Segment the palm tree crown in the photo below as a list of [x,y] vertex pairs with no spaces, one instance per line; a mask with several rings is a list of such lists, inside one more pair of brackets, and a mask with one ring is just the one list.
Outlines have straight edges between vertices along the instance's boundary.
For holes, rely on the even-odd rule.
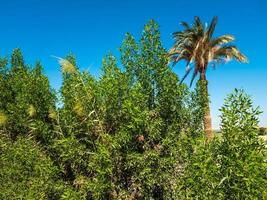
[[[217,17],[214,17],[209,25],[203,25],[199,17],[195,17],[194,23],[190,26],[187,22],[181,22],[181,25],[185,28],[182,31],[174,32],[173,35],[175,42],[173,46],[169,51],[170,59],[175,65],[181,60],[185,60],[187,64],[186,68],[186,72],[181,82],[187,77],[190,72],[194,69],[193,74],[190,85],[191,86],[194,80],[199,73],[201,78],[199,79],[206,80],[205,74],[210,62],[214,66],[218,63],[223,63],[227,62],[232,59],[242,62],[246,62],[247,58],[239,51],[237,47],[231,44],[235,38],[231,35],[226,34],[216,38],[212,37],[217,23]],[[194,62],[194,66],[190,65]]]

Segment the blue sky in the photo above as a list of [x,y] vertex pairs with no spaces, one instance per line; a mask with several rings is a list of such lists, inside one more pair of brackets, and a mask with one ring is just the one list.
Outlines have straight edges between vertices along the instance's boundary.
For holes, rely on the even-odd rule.
[[[214,36],[229,33],[237,37],[236,43],[244,54],[249,58],[249,64],[240,64],[236,62],[231,62],[214,70],[209,70],[207,76],[209,80],[209,89],[211,97],[211,106],[214,129],[219,127],[219,109],[223,103],[223,99],[235,88],[244,88],[252,97],[255,104],[260,106],[264,113],[260,118],[261,125],[267,125],[267,50],[267,0],[261,0],[154,0],[71,0],[0,0],[0,19],[1,25],[0,52],[1,56],[11,54],[13,48],[20,47],[23,51],[26,61],[30,64],[34,64],[36,60],[41,60],[53,87],[59,89],[61,81],[59,67],[55,59],[50,55],[63,56],[72,51],[76,56],[79,66],[83,69],[87,69],[94,75],[99,76],[102,57],[110,51],[119,56],[118,49],[126,32],[130,32],[138,39],[145,23],[150,19],[154,19],[159,23],[164,47],[169,48],[173,42],[171,33],[181,28],[178,22],[183,21],[191,22],[196,14],[204,21],[208,23],[215,14],[220,19]],[[181,77],[184,72],[184,66],[181,64],[176,66],[175,71]]]

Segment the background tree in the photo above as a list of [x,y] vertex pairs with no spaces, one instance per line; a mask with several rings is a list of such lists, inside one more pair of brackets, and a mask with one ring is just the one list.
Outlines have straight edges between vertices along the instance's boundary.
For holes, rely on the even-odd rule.
[[[31,134],[44,144],[51,141],[51,125],[48,117],[50,108],[55,107],[55,101],[56,101],[54,92],[50,87],[48,79],[43,73],[41,64],[39,62],[32,68],[25,64],[22,54],[21,49],[14,49],[14,50],[11,56],[11,66],[2,67],[1,72],[1,105],[0,109],[5,115],[7,120],[5,126],[6,132],[14,139],[19,135]],[[2,64],[7,64],[7,61],[3,60]]]
[[246,62],[247,60],[245,56],[241,54],[237,47],[230,43],[234,41],[234,37],[231,35],[224,35],[214,38],[213,35],[215,28],[217,24],[217,17],[214,17],[209,25],[205,26],[198,17],[195,17],[195,21],[191,26],[185,22],[181,22],[181,24],[184,28],[184,30],[172,33],[175,41],[173,46],[169,52],[170,60],[175,64],[184,59],[186,63],[186,71],[185,75],[182,79],[181,82],[186,78],[191,71],[194,71],[191,80],[190,87],[198,74],[200,75],[199,83],[201,87],[201,91],[203,100],[202,104],[204,109],[204,128],[208,139],[211,139],[213,136],[209,103],[208,92],[208,82],[206,78],[206,73],[209,65],[214,67],[217,63],[224,63],[228,61],[233,58],[241,62]]

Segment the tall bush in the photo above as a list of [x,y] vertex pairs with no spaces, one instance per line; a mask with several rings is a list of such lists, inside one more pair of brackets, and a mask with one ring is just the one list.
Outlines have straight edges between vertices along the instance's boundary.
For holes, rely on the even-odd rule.
[[50,121],[48,117],[50,109],[55,107],[55,97],[54,93],[50,87],[48,79],[43,73],[41,63],[37,62],[34,68],[31,68],[24,63],[22,52],[18,49],[14,49],[11,58],[11,65],[7,67],[7,60],[1,61],[3,66],[1,72],[1,105],[0,109],[2,114],[6,116],[5,131],[7,133],[14,139],[19,135],[32,134],[39,140],[46,144],[51,138],[51,132]]
[[258,116],[261,112],[258,108],[254,108],[250,97],[241,90],[235,90],[226,100],[225,105],[221,108],[222,116],[222,123],[221,127],[222,133],[222,142],[220,146],[220,182],[219,191],[221,192],[224,199],[261,199],[267,197],[266,189],[267,179],[266,146],[258,139],[258,126],[259,120]]

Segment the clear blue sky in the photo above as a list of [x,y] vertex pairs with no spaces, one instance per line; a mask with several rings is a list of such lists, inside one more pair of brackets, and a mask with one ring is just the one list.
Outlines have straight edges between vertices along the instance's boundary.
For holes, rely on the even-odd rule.
[[[219,109],[223,103],[223,99],[235,88],[243,88],[253,97],[255,105],[259,105],[265,113],[260,117],[261,125],[267,125],[267,38],[267,0],[154,0],[64,0],[0,0],[0,18],[1,24],[0,55],[10,55],[13,48],[19,47],[23,50],[26,62],[32,64],[38,59],[44,64],[45,73],[49,76],[52,86],[58,89],[61,82],[59,68],[56,61],[49,55],[64,56],[69,52],[76,54],[79,65],[84,69],[88,69],[93,75],[99,75],[102,56],[110,51],[119,56],[118,49],[126,32],[130,32],[138,38],[144,25],[149,19],[154,19],[159,23],[162,35],[162,40],[165,47],[169,48],[172,44],[171,33],[181,28],[178,22],[183,21],[191,22],[196,14],[207,23],[216,14],[219,18],[216,35],[230,33],[236,36],[236,43],[243,52],[249,59],[249,64],[240,64],[236,62],[232,62],[209,71],[207,75],[210,85],[211,104],[214,128],[219,128]],[[175,70],[181,77],[184,72],[184,66],[178,65]]]

